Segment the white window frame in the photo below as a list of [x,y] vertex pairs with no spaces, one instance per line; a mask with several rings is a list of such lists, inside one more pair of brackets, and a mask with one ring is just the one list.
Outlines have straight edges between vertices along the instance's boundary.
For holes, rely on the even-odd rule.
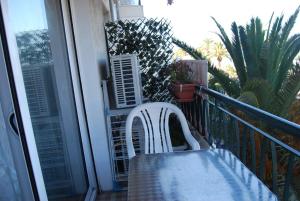
[[[101,1],[85,0],[70,0],[70,5],[75,44],[79,68],[79,73],[81,82],[83,97],[91,142],[95,165],[98,183],[101,190],[106,191],[112,190],[113,188],[111,165],[106,124],[103,94],[101,83],[101,68],[108,65],[105,39],[103,26],[106,19],[104,19],[103,2]],[[98,49],[100,45],[102,48]]]
[[77,111],[77,115],[79,126],[83,149],[85,162],[90,188],[87,193],[86,200],[95,200],[97,193],[97,184],[94,166],[93,158],[91,150],[91,145],[89,137],[89,133],[87,125],[85,110],[82,97],[83,98],[81,90],[80,78],[78,70],[77,59],[76,55],[75,48],[71,18],[69,7],[69,0],[61,0],[61,6],[62,10],[66,41],[69,60],[70,69],[74,95],[75,100],[75,104]]
[[[89,137],[89,133],[83,100],[81,91],[80,78],[78,70],[75,48],[73,37],[73,31],[68,0],[61,0],[61,4],[63,16],[63,21],[65,30],[65,34],[69,59],[72,82],[78,119],[84,154],[89,183],[89,189],[86,196],[86,201],[94,200],[96,199],[98,187],[95,173],[93,156],[91,148],[90,138],[93,146],[100,146],[96,143],[93,143],[94,137],[92,137],[95,132],[91,132],[91,136]],[[28,105],[25,89],[23,75],[22,73],[16,40],[13,36],[13,31],[10,25],[10,21],[8,13],[8,9],[7,0],[0,0],[6,31],[6,35],[8,43],[10,56],[13,68],[14,79],[18,81],[15,82],[17,94],[19,101],[22,120],[24,125],[24,129],[28,146],[30,158],[32,165],[34,177],[40,201],[47,201],[48,199],[38,154]],[[87,1],[80,1],[84,4],[87,4]],[[99,174],[97,174],[98,180],[99,182]]]
[[8,7],[7,0],[0,0],[3,17],[4,22],[6,30],[5,34],[7,39],[9,51],[10,60],[12,65],[13,74],[15,82],[16,92],[18,97],[21,116],[25,133],[25,137],[27,142],[29,155],[30,156],[30,160],[32,164],[33,173],[38,193],[40,201],[48,201],[47,193],[46,192],[45,185],[42,172],[39,158],[32,125],[28,104],[25,89],[24,81],[23,77],[22,70],[18,53],[18,48],[16,43],[16,39],[12,33],[14,33],[10,25],[10,21],[8,11]]

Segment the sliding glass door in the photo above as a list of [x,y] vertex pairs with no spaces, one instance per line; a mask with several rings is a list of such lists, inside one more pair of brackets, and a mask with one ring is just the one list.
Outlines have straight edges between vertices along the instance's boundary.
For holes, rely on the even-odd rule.
[[34,200],[34,194],[31,185],[29,173],[27,167],[23,148],[22,147],[20,136],[20,133],[16,124],[16,118],[13,106],[7,74],[5,61],[3,51],[1,37],[0,40],[0,201],[29,201]]
[[85,200],[87,193],[91,191],[90,180],[95,178],[88,177],[85,158],[82,145],[82,140],[78,121],[67,49],[63,19],[63,15],[60,1],[54,0],[3,0],[7,9],[5,15],[7,15],[6,26],[10,27],[6,33],[14,38],[15,47],[9,49],[18,55],[19,65],[12,67],[19,69],[22,74],[23,80],[14,80],[21,83],[15,83],[25,87],[27,101],[40,163],[48,199],[55,201],[63,200],[72,201],[80,201]]

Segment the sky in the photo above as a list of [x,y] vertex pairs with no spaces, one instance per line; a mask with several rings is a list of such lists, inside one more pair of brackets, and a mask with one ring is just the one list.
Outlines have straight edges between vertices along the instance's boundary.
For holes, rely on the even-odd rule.
[[[198,47],[204,39],[209,38],[217,39],[216,33],[218,30],[214,22],[212,21],[211,16],[215,17],[218,22],[224,27],[226,31],[230,31],[231,22],[235,21],[240,25],[245,25],[253,17],[259,16],[266,27],[272,14],[274,11],[274,17],[284,14],[286,20],[292,13],[293,13],[300,4],[300,0],[208,0],[204,1],[200,0],[174,0],[173,5],[167,5],[167,0],[142,0],[142,4],[144,8],[144,13],[145,17],[157,17],[161,18],[163,17],[169,19],[173,28],[174,36],[182,40],[195,47]],[[300,15],[293,29],[293,33],[300,33]]]
[[45,7],[44,0],[9,0],[8,3],[8,11],[10,19],[12,23],[13,29],[16,33],[26,31],[41,29],[47,29],[47,23],[45,11]]

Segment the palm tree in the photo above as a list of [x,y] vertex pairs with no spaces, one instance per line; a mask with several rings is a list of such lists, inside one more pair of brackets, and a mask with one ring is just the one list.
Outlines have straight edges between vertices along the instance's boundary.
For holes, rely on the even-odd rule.
[[218,67],[221,68],[221,63],[222,61],[225,57],[230,58],[228,52],[224,46],[221,42],[215,42],[213,48],[212,55],[211,53],[211,58],[215,58],[216,59],[218,63]]
[[181,49],[176,49],[178,50],[174,51],[174,55],[173,56],[175,59],[180,58],[181,59],[188,55],[185,51]]
[[220,68],[221,67],[221,63],[222,61],[225,57],[230,58],[228,53],[226,49],[222,43],[220,42],[216,42],[213,40],[209,38],[206,38],[202,43],[200,47],[196,49],[198,50],[196,51],[200,51],[206,59],[211,60],[215,59],[218,63],[218,67]]
[[[213,64],[209,63],[209,72],[213,75],[215,80],[222,86],[226,93],[247,103],[251,104],[278,115],[286,117],[290,106],[295,99],[296,95],[300,89],[300,66],[293,63],[300,50],[300,34],[289,36],[294,25],[298,15],[300,7],[299,6],[284,24],[283,21],[283,15],[276,18],[273,22],[273,14],[270,19],[268,29],[264,31],[260,17],[252,18],[246,26],[239,26],[234,21],[231,26],[232,36],[231,40],[222,26],[213,18],[219,30],[218,35],[226,48],[234,64],[238,76],[238,80],[230,78],[224,71],[217,69]],[[196,59],[206,59],[201,52],[174,38],[173,42],[187,52]]]
[[197,48],[197,50],[202,52],[205,57],[209,59],[211,58],[213,48],[214,42],[212,39],[208,38],[204,40],[203,41],[203,42],[199,48]]

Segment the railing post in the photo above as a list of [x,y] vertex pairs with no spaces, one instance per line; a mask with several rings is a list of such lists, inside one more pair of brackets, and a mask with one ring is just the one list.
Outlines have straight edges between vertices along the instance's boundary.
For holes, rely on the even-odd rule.
[[[227,131],[229,131],[230,125],[226,118],[226,115],[220,111],[219,112],[219,116],[220,120],[219,118],[220,125],[219,130],[222,134],[221,140],[223,137],[223,143],[224,143],[223,147],[231,151],[232,151],[231,147],[232,145],[230,141],[230,135],[229,137],[230,133]],[[221,129],[222,128],[224,129]]]
[[283,201],[288,201],[289,195],[290,191],[289,193],[290,184],[292,179],[292,171],[294,170],[292,170],[294,163],[294,155],[290,154],[289,157],[288,161],[288,165],[286,174],[284,188],[283,197]]
[[213,133],[212,129],[213,130],[212,126],[213,118],[213,111],[210,104],[209,103],[208,101],[207,104],[207,116],[208,128],[207,126],[208,130],[208,135],[210,144],[213,144]]
[[191,110],[190,108],[191,123],[193,127],[197,127],[195,125],[195,118],[196,120],[195,111],[195,100],[193,100],[190,104],[190,106]]
[[259,176],[263,181],[265,178],[265,174],[266,158],[266,153],[268,145],[266,140],[264,137],[260,145],[260,163],[259,172]]
[[250,133],[250,138],[251,154],[251,166],[252,172],[256,174],[256,151],[255,136],[254,136],[255,134],[253,130],[251,128]]
[[[198,129],[205,136],[209,143],[214,148],[224,144],[230,150],[235,153],[238,158],[247,166],[260,178],[269,184],[272,188],[273,192],[285,200],[289,199],[291,191],[291,184],[293,180],[293,171],[295,171],[297,161],[300,156],[300,151],[286,143],[282,139],[275,135],[270,134],[270,130],[265,131],[264,126],[256,126],[256,123],[262,121],[274,130],[283,131],[288,135],[300,139],[300,126],[287,120],[247,104],[205,87],[198,86],[197,96],[198,96],[194,103],[194,108],[198,111],[194,111],[190,106],[186,105],[186,110],[194,125],[196,120],[196,125]],[[290,153],[287,166],[282,166],[281,161],[282,154],[277,145]],[[285,177],[286,179],[283,186],[279,176],[283,168],[287,169]],[[243,117],[247,114],[255,123],[251,123],[248,119]]]
[[235,134],[236,140],[236,144],[235,148],[237,157],[240,157],[240,133],[239,126],[237,120],[234,120],[233,125],[233,131]]
[[272,191],[277,194],[278,193],[277,178],[278,174],[277,173],[277,157],[276,148],[274,142],[271,142],[271,151],[272,167]]
[[[202,115],[201,110],[202,108],[201,97],[198,97],[198,95],[195,99],[195,109],[194,113],[195,111],[196,126],[197,130],[203,135],[202,129],[200,121],[201,121],[201,113]],[[201,127],[201,132],[200,130]]]
[[208,130],[207,125],[208,127],[207,120],[208,122],[207,117],[207,111],[206,111],[207,109],[206,104],[207,104],[205,99],[202,96],[201,101],[201,124],[203,136],[204,136],[208,137]]
[[[206,137],[209,141],[209,135],[207,125],[208,127],[208,118],[207,114],[208,114],[206,110],[207,106],[206,108],[207,101],[205,97],[201,91],[202,90],[202,86],[200,86],[198,93],[199,97],[198,95],[199,101],[197,103],[199,104],[200,102],[200,107],[198,111],[199,111],[200,126],[198,127],[198,130],[200,130],[199,127],[200,127],[201,127],[201,131],[202,135]],[[199,122],[197,123],[199,124]]]
[[247,154],[247,128],[244,124],[242,135],[242,161],[246,166]]
[[215,126],[213,126],[213,134],[215,139],[215,143],[217,148],[220,147],[221,141],[220,128],[221,130],[220,125],[221,125],[220,121],[220,117],[218,109],[218,102],[215,98],[214,103],[215,104],[211,106],[213,106],[212,111],[213,109],[213,122]]

